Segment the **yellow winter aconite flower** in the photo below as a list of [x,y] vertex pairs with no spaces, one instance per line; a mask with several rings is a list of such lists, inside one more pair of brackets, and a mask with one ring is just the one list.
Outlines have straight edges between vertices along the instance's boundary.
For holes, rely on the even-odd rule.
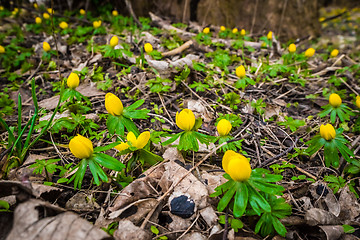
[[296,45],[293,43],[289,45],[288,49],[290,53],[294,53],[296,50]]
[[313,48],[308,48],[305,52],[305,56],[308,57],[312,57],[315,53],[315,49]]
[[332,107],[336,108],[340,106],[342,103],[341,97],[337,94],[336,93],[332,93],[329,97],[329,103]]
[[207,27],[203,29],[203,33],[206,34],[208,34],[210,32],[210,28],[208,27]]
[[270,30],[267,35],[267,39],[270,40],[272,40],[273,34],[272,30],[271,32]]
[[217,130],[220,136],[227,136],[231,130],[232,129],[232,125],[231,125],[230,121],[229,121],[226,119],[221,119],[218,124],[217,126]]
[[251,167],[249,162],[247,158],[242,155],[231,150],[229,150],[225,152],[225,153],[222,160],[222,166],[226,173],[229,174],[232,179],[239,182],[245,181],[249,179],[251,175]]
[[47,13],[43,13],[43,18],[45,19],[49,19],[50,17],[51,16]]
[[0,54],[5,53],[5,49],[1,44],[0,47]]
[[48,44],[50,43],[44,42],[43,43],[43,50],[46,52],[50,51],[51,49],[50,45]]
[[128,143],[127,142],[123,142],[119,144],[120,145],[115,146],[115,150],[116,149],[120,151],[122,151],[128,149],[130,147]]
[[93,152],[93,146],[91,140],[90,140],[84,136],[78,135],[77,136],[71,139],[69,143],[69,146],[70,150],[74,156],[80,159],[88,158],[92,156]]
[[240,66],[236,68],[236,75],[240,78],[242,78],[246,76],[246,72],[244,67],[245,66],[241,65]]
[[4,9],[4,7],[2,6],[0,6],[0,11],[3,11]]
[[109,114],[113,115],[114,116],[119,116],[122,114],[123,110],[123,105],[120,99],[115,95],[111,93],[107,93],[105,97],[105,107]]
[[94,21],[93,24],[94,29],[95,28],[99,28],[101,25],[102,21],[100,20],[96,21]]
[[34,3],[33,6],[35,9],[38,9],[38,4],[36,3]]
[[184,109],[179,113],[178,111],[176,114],[176,125],[181,129],[185,131],[191,131],[193,128],[195,124],[195,116],[193,112],[189,109]]
[[245,36],[246,34],[246,33],[245,29],[241,29],[240,34],[241,36]]
[[113,10],[112,13],[113,16],[118,16],[118,11],[117,10]]
[[67,86],[72,89],[74,89],[79,86],[79,76],[75,73],[72,72],[72,74],[71,72],[67,80]]
[[118,43],[119,40],[117,36],[113,36],[110,40],[110,45],[111,47],[115,47]]
[[150,138],[150,132],[148,131],[146,131],[142,133],[136,138],[135,134],[134,133],[130,131],[127,135],[127,139],[129,143],[130,142],[132,146],[138,148],[136,149],[141,149],[146,146]]
[[151,53],[153,50],[153,46],[149,43],[145,43],[144,45],[144,49],[146,53]]
[[325,19],[325,17],[320,17],[319,20],[319,22],[323,22]]
[[19,9],[18,8],[14,8],[13,12],[12,10],[12,15],[16,15],[19,11]]
[[81,15],[85,15],[86,13],[87,12],[83,9],[79,9],[81,10],[79,11]]
[[336,135],[336,132],[334,128],[331,124],[327,124],[325,125],[321,125],[320,128],[320,136],[326,140],[328,141],[334,139]]
[[335,57],[339,54],[339,50],[337,49],[335,49],[331,51],[330,55],[331,57]]
[[51,8],[47,8],[47,12],[50,14],[54,14],[54,10]]
[[233,35],[234,34],[238,33],[238,29],[237,28],[233,28],[232,31]]
[[36,24],[38,24],[42,23],[42,19],[40,17],[36,17],[35,20]]
[[220,29],[220,31],[225,31],[226,29],[226,27],[225,26],[221,26]]
[[68,24],[65,22],[63,21],[59,24],[60,28],[64,29],[68,28]]
[[360,96],[357,96],[356,99],[356,105],[359,109],[360,107]]

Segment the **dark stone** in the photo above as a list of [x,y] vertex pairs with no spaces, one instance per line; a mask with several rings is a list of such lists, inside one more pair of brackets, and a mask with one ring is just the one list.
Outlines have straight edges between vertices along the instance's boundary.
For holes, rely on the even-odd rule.
[[322,185],[318,185],[316,189],[316,193],[319,195],[324,196],[322,197],[326,197],[326,196],[329,192],[329,190],[325,187],[327,186]]
[[170,206],[170,212],[173,214],[178,216],[182,218],[187,218],[191,217],[194,213],[195,205],[194,201],[190,199],[186,196],[185,195],[181,195],[181,196],[175,198],[171,201]]

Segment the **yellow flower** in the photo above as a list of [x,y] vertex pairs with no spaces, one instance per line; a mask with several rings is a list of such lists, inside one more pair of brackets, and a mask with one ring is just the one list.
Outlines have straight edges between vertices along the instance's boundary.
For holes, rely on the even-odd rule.
[[1,44],[0,47],[0,54],[5,53],[5,49]]
[[226,27],[225,26],[221,26],[220,29],[220,31],[225,31],[226,29]]
[[105,107],[109,114],[113,115],[114,116],[119,116],[122,114],[123,110],[123,105],[120,99],[115,95],[111,93],[107,93],[105,97]]
[[189,109],[184,109],[179,113],[178,111],[176,114],[176,125],[181,129],[185,131],[191,131],[193,128],[195,124],[195,116],[193,112]]
[[325,17],[320,17],[319,20],[319,22],[323,22],[325,19]]
[[117,10],[113,10],[112,13],[113,16],[118,16],[118,11]]
[[79,9],[81,10],[79,11],[81,15],[85,15],[86,13],[87,12],[83,9]]
[[341,97],[337,94],[336,93],[332,93],[329,97],[329,104],[334,108],[335,108],[339,107],[342,103]]
[[146,131],[142,133],[136,138],[135,134],[134,133],[130,131],[127,135],[127,139],[129,143],[130,142],[132,146],[138,148],[136,149],[141,149],[146,146],[150,138],[150,132],[148,131]]
[[242,155],[231,150],[227,150],[224,155],[222,162],[222,166],[226,173],[229,174],[232,179],[239,182],[245,181],[249,179],[251,174],[251,167],[249,162],[247,158]]
[[246,34],[246,33],[245,29],[241,29],[240,34],[241,36],[245,36]]
[[3,11],[4,9],[4,7],[2,6],[0,6],[0,11]]
[[144,48],[144,49],[146,53],[151,53],[153,50],[153,48],[151,44],[149,43],[145,43]]
[[48,44],[50,43],[44,42],[43,43],[43,50],[46,52],[50,51],[51,49],[50,45]]
[[207,27],[203,29],[203,33],[206,34],[208,34],[210,32],[210,28],[208,27]]
[[99,28],[101,25],[102,21],[100,20],[96,21],[94,21],[93,24],[94,29],[95,28]]
[[18,8],[14,8],[13,12],[12,10],[12,15],[16,15],[19,11],[19,9]]
[[60,28],[64,29],[68,28],[68,24],[65,22],[63,21],[59,24]]
[[331,51],[330,55],[331,57],[335,57],[339,54],[339,50],[337,49],[335,49]]
[[78,135],[70,140],[69,145],[70,150],[74,156],[80,159],[89,158],[93,153],[93,146],[91,140],[90,140],[87,138],[78,134]]
[[33,6],[35,9],[38,9],[38,4],[36,3],[34,3]]
[[270,30],[267,35],[267,39],[270,40],[272,40],[273,34],[272,30],[271,32]]
[[75,73],[72,72],[72,74],[71,72],[67,80],[67,86],[72,89],[74,89],[79,86],[79,76]]
[[225,119],[221,119],[218,124],[217,126],[217,130],[220,136],[227,136],[229,133],[232,127],[231,123],[229,123],[231,122]]
[[305,52],[305,56],[308,57],[312,57],[315,53],[315,49],[313,48],[308,48]]
[[43,13],[43,18],[45,19],[49,19],[50,17],[51,16],[47,13]]
[[334,128],[331,124],[327,124],[325,125],[321,125],[320,128],[320,136],[326,140],[328,141],[334,139],[336,135],[336,132]]
[[296,50],[296,45],[293,43],[289,45],[288,49],[290,53],[294,53]]
[[359,109],[360,107],[360,96],[357,96],[356,99],[356,105]]
[[50,14],[54,14],[54,10],[51,8],[47,8],[47,12]]
[[36,24],[38,24],[42,23],[42,19],[40,17],[36,17],[35,20]]
[[115,146],[115,150],[116,149],[120,151],[122,151],[128,149],[130,147],[128,143],[127,142],[123,142],[119,144],[120,145]]
[[232,31],[233,35],[234,34],[238,33],[238,29],[237,28],[233,28]]
[[115,47],[118,43],[119,40],[117,36],[113,36],[110,40],[110,45],[111,47]]
[[240,78],[242,78],[246,76],[246,74],[245,69],[243,65],[240,65],[240,66],[236,68],[236,75]]

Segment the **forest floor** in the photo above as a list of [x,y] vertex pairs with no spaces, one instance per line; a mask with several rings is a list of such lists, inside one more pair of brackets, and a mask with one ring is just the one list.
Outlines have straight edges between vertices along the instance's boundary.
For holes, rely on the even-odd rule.
[[[47,20],[45,7],[28,6],[18,10],[0,9],[0,169],[0,239],[253,239],[359,239],[360,195],[360,164],[359,160],[360,138],[359,84],[360,70],[360,9],[321,8],[321,37],[294,40],[284,43],[278,41],[275,34],[262,33],[254,34],[212,26],[206,29],[196,24],[171,23],[154,14],[136,23],[132,18],[118,15],[110,9],[99,9],[99,17],[93,17],[90,12],[56,12]],[[250,178],[234,182],[234,169],[223,170],[223,155],[229,149],[249,159],[252,170]],[[78,142],[77,150],[69,149],[69,141],[79,134],[90,139],[94,147],[92,156],[80,160],[73,151],[90,152],[82,148],[88,143]],[[105,96],[109,92],[121,99],[124,109],[122,114],[110,114],[109,110],[119,108],[115,97],[105,105]],[[319,135],[321,124],[331,124],[336,131]],[[145,141],[129,137],[128,132],[133,132],[136,137],[149,130],[151,136]],[[80,85],[71,90],[70,72],[80,77]],[[190,109],[197,119],[194,127],[189,116],[178,114],[184,109]],[[229,131],[216,126],[222,118],[232,123]],[[114,147],[125,141],[131,146],[120,151]],[[329,102],[329,96],[334,93],[342,99]],[[110,39],[116,35],[119,42],[110,46]],[[289,52],[289,44],[296,44],[296,50]],[[304,53],[310,48],[314,48],[315,54]],[[235,171],[246,171],[238,164]],[[191,124],[190,129],[184,129],[184,124]],[[219,136],[218,129],[227,132]],[[43,47],[45,41],[51,49]]]

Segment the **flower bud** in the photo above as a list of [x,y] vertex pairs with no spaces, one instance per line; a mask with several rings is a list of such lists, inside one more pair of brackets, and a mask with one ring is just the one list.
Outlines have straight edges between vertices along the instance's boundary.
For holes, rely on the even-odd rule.
[[246,33],[245,29],[241,29],[240,34],[241,36],[245,36],[246,34]]
[[0,46],[0,54],[1,54],[5,53],[5,49],[1,44]]
[[42,19],[40,17],[36,17],[35,19],[35,23],[38,24],[42,23]]
[[68,28],[68,24],[66,22],[62,21],[59,25],[61,29],[65,29]]
[[145,43],[144,48],[144,49],[146,53],[151,53],[153,50],[153,48],[151,44],[149,43]]
[[110,40],[110,46],[113,47],[114,47],[118,44],[119,40],[117,36],[113,36]]
[[231,178],[235,181],[241,182],[245,181],[249,179],[251,175],[251,167],[249,162],[247,158],[242,155],[231,150],[227,150],[229,151],[226,151],[223,157],[222,164],[223,168],[227,174],[229,174]]
[[34,3],[33,6],[35,9],[38,9],[38,4],[36,3]]
[[218,122],[217,129],[217,130],[220,136],[227,136],[231,130],[232,126],[230,122],[226,119],[222,119]]
[[329,98],[329,104],[334,108],[335,108],[339,107],[342,103],[341,97],[337,94],[336,93],[332,93]]
[[356,105],[359,109],[360,107],[360,96],[357,96],[356,99]]
[[267,35],[267,39],[270,40],[272,40],[273,34],[272,30],[271,32],[270,30]]
[[87,12],[83,9],[79,9],[81,10],[79,11],[81,15],[85,15],[86,13]]
[[129,132],[127,135],[127,139],[131,144],[132,146],[138,148],[136,149],[141,149],[146,146],[150,138],[150,132],[148,131],[146,131],[142,133],[136,138],[135,134],[133,132]]
[[43,13],[43,18],[45,19],[49,19],[50,17],[51,16],[47,13]]
[[113,16],[118,16],[118,11],[117,10],[113,10],[112,13]]
[[67,86],[72,89],[74,89],[79,86],[79,76],[75,73],[72,72],[72,74],[71,72],[67,80]]
[[210,32],[210,28],[208,27],[207,27],[203,29],[203,33],[206,34],[208,34]]
[[95,28],[99,28],[101,25],[102,21],[100,20],[96,21],[94,21],[93,24],[94,29]]
[[288,49],[290,53],[294,53],[296,50],[296,45],[293,43],[289,45]]
[[236,75],[240,78],[242,78],[246,76],[246,74],[245,69],[243,65],[240,65],[240,66],[236,68]]
[[226,29],[226,27],[225,26],[221,26],[220,29],[220,31],[225,31]]
[[120,99],[115,95],[111,93],[107,93],[105,97],[105,107],[109,114],[113,115],[114,116],[119,116],[122,114],[123,110],[123,105]]
[[238,29],[237,28],[233,28],[232,31],[233,35],[234,34],[238,33]]
[[320,136],[326,140],[328,141],[334,139],[336,136],[336,132],[334,128],[331,124],[327,124],[325,125],[321,125],[320,128]]
[[309,58],[310,57],[312,57],[315,53],[315,49],[313,48],[308,48],[305,52],[305,56]]
[[337,49],[335,49],[331,51],[330,55],[331,57],[335,57],[339,54],[339,50]]
[[47,8],[47,12],[50,14],[54,14],[54,10],[51,8]]
[[178,111],[176,114],[176,125],[181,129],[185,131],[191,131],[193,128],[195,124],[195,116],[193,112],[189,109],[184,109],[179,113]]
[[90,140],[87,138],[80,135],[77,135],[77,136],[71,139],[69,143],[69,146],[70,150],[74,156],[80,159],[83,159],[91,157],[93,153],[93,146],[91,140]]
[[44,42],[43,43],[43,50],[46,52],[50,51],[51,49],[50,45],[48,44],[50,43]]

